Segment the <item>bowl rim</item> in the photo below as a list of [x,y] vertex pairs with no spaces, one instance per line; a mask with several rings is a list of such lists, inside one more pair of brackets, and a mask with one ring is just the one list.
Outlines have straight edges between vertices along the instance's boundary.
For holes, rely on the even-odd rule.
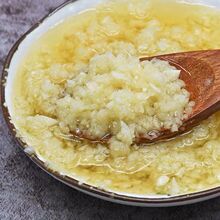
[[5,88],[6,80],[8,75],[8,71],[12,59],[15,53],[22,42],[26,37],[29,34],[37,28],[48,18],[53,15],[61,9],[68,5],[77,1],[70,0],[57,7],[50,13],[41,19],[36,23],[26,32],[17,40],[10,50],[6,57],[3,67],[1,76],[0,91],[0,96],[1,108],[3,115],[5,121],[12,137],[29,158],[39,167],[50,175],[56,179],[73,188],[88,194],[105,200],[122,204],[129,205],[151,207],[161,207],[176,206],[190,204],[206,200],[220,196],[220,186],[213,188],[197,192],[180,195],[169,197],[159,198],[161,197],[156,198],[138,197],[128,196],[105,190],[85,183],[81,183],[81,182],[69,176],[63,175],[58,172],[51,169],[42,161],[35,155],[31,155],[24,151],[25,147],[27,144],[20,139],[20,138],[16,136],[16,131],[15,127],[11,121],[9,112],[7,106],[5,106]]

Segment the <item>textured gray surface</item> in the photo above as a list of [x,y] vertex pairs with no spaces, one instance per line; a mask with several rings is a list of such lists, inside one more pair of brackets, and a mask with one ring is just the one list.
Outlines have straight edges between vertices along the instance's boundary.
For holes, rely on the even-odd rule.
[[[0,219],[26,219],[24,220],[32,219],[36,220],[40,219],[44,220],[51,219],[108,219],[163,219],[220,219],[220,198],[198,204],[183,207],[163,208],[143,208],[123,206],[99,200],[88,196],[74,190],[55,180],[33,164],[18,147],[18,146],[10,135],[0,113]],[[40,18],[65,0],[0,0],[0,69],[1,71],[3,62],[8,51],[18,37]]]

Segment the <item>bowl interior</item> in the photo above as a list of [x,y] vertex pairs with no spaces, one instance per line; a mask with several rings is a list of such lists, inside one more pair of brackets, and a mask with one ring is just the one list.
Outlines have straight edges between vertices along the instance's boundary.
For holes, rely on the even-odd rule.
[[[21,62],[25,56],[33,42],[46,32],[52,27],[58,24],[68,17],[72,16],[82,11],[93,7],[104,1],[102,0],[81,0],[74,2],[70,2],[57,10],[49,16],[41,23],[29,33],[27,34],[18,46],[17,50],[12,56],[9,67],[4,71],[8,71],[7,82],[5,89],[5,97],[4,97],[8,110],[10,116],[12,113],[12,92],[13,84],[17,70]],[[216,0],[187,0],[183,1],[179,0],[181,2],[186,2],[198,4],[205,4],[214,7],[220,7],[220,1]],[[154,198],[156,199],[161,198],[165,199],[166,198],[170,198],[171,196],[162,195],[160,196],[151,196],[130,194],[121,192],[112,192],[117,194],[135,198]],[[74,176],[75,179],[79,181],[84,181],[80,177]],[[43,158],[38,158],[41,160],[44,162]],[[62,175],[66,175],[63,172]]]

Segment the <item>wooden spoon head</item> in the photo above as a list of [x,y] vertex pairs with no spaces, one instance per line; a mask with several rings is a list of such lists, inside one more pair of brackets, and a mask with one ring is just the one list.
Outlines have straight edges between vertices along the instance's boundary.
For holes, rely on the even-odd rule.
[[[181,70],[180,74],[180,78],[185,82],[185,87],[190,94],[190,99],[196,103],[191,114],[184,122],[177,132],[172,132],[168,130],[163,129],[159,131],[157,130],[153,130],[147,133],[137,134],[134,143],[137,144],[144,144],[153,143],[161,140],[173,138],[176,136],[187,132],[202,121],[207,118],[212,114],[220,109],[220,50],[205,50],[207,51],[184,52],[158,56],[141,58],[140,61],[149,60],[155,58],[167,61],[178,69]],[[84,132],[79,131],[72,134],[75,139],[82,140],[86,140],[93,143],[107,143],[111,137],[111,134],[107,134],[100,139],[94,139],[90,137]]]

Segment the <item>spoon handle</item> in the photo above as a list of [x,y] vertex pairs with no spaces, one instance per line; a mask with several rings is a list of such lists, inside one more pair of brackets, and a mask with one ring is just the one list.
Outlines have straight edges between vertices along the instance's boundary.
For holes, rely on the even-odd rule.
[[141,58],[140,61],[149,60],[155,58],[167,61],[178,69],[181,70],[180,74],[180,78],[185,82],[186,88],[190,93],[190,99],[195,102],[195,105],[192,112],[189,116],[183,123],[177,132],[172,132],[169,130],[165,130],[154,132],[150,132],[147,134],[140,134],[135,138],[135,143],[139,144],[146,143],[150,143],[161,140],[166,139],[172,138],[176,136],[187,132],[202,121],[206,119],[211,115],[219,110],[220,110],[220,50],[206,50],[204,51],[199,51],[179,53],[164,55],[153,57]]

